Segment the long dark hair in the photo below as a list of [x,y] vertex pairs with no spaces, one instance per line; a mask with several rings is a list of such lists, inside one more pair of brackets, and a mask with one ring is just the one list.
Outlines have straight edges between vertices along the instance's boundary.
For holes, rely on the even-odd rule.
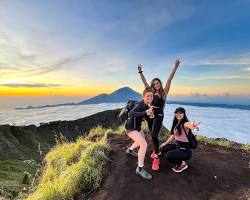
[[161,99],[165,100],[166,98],[166,96],[162,85],[162,81],[158,78],[154,78],[151,82],[151,86],[150,86],[154,92],[155,94],[156,90],[154,88],[154,81],[157,81],[155,80],[159,81],[159,82],[161,86],[159,90],[159,93],[161,97]]
[[177,130],[179,135],[181,135],[182,132],[181,129],[184,128],[184,123],[189,121],[187,117],[185,112],[184,111],[184,116],[179,123],[178,119],[177,119],[175,115],[174,117],[171,130],[171,134],[174,134],[174,132],[175,126]]

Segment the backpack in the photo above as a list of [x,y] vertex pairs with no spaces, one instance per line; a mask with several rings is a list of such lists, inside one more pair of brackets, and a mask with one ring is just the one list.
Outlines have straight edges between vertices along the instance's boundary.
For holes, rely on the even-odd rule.
[[124,121],[128,119],[128,115],[129,111],[131,111],[134,106],[139,102],[135,100],[129,100],[127,103],[122,109],[118,116],[120,117],[118,118],[122,121]]
[[189,132],[188,135],[184,127],[183,128],[185,133],[188,139],[189,143],[191,149],[196,149],[198,145],[198,143],[196,139],[196,137],[189,128]]

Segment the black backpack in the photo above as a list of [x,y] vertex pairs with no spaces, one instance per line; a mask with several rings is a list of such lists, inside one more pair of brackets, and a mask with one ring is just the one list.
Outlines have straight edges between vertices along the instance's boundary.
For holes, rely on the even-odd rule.
[[119,115],[119,119],[122,121],[124,121],[128,119],[128,114],[131,109],[132,111],[132,108],[139,102],[135,100],[129,100],[127,103],[122,109]]
[[198,144],[197,139],[196,141],[196,136],[194,135],[190,129],[188,129],[189,131],[188,135],[184,127],[183,128],[184,130],[189,142],[190,148],[195,149],[197,148]]

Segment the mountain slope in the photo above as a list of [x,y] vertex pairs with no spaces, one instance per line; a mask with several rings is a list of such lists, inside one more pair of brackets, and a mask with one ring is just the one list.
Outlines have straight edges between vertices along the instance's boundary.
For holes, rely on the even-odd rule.
[[45,123],[38,127],[34,125],[26,126],[20,126],[0,125],[0,160],[5,159],[33,159],[38,160],[40,159],[39,152],[39,147],[43,154],[56,144],[56,138],[60,139],[62,135],[64,137],[70,141],[74,141],[78,136],[85,135],[90,129],[99,125],[105,128],[114,127],[118,126],[121,122],[117,118],[119,112],[119,108],[118,110],[113,110],[101,112],[81,119],[70,121],[56,121],[48,123]]

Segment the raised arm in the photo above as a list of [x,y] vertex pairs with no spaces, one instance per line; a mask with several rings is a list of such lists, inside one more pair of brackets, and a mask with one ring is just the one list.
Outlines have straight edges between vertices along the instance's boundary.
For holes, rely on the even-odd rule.
[[137,65],[138,71],[138,72],[145,87],[146,88],[150,87],[146,80],[146,79],[143,74],[142,67],[141,69],[141,64],[139,64]]
[[164,88],[165,95],[167,96],[169,92],[171,83],[172,80],[178,67],[180,63],[180,59],[176,59],[174,67],[171,72],[167,80],[166,84]]

